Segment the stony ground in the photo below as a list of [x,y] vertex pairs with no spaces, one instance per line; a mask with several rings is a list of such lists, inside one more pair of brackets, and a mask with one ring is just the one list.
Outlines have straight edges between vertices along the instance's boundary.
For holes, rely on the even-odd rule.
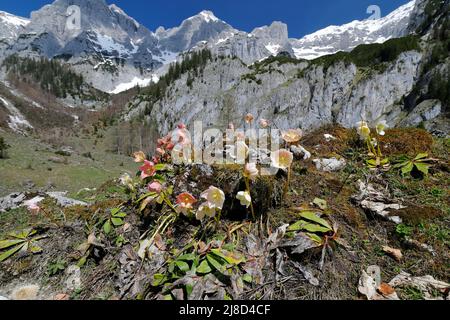
[[[227,197],[220,220],[197,221],[182,216],[163,230],[156,230],[164,218],[170,218],[170,208],[163,204],[153,203],[143,208],[138,200],[145,190],[130,192],[116,180],[111,180],[95,191],[83,191],[78,197],[90,205],[84,206],[61,207],[54,199],[47,197],[41,204],[42,209],[39,215],[32,215],[23,206],[0,214],[0,239],[8,239],[10,233],[32,228],[37,234],[25,236],[29,248],[38,245],[41,250],[22,250],[0,263],[0,296],[8,298],[71,299],[370,299],[448,299],[450,230],[449,155],[450,140],[434,137],[419,129],[397,129],[389,131],[382,142],[383,152],[392,162],[404,155],[413,157],[426,151],[435,160],[427,178],[416,173],[403,177],[398,170],[372,171],[365,165],[366,152],[355,131],[336,127],[327,127],[307,135],[301,144],[313,154],[310,160],[296,159],[287,195],[282,196],[287,177],[282,171],[275,177],[258,179],[251,186],[256,214],[254,221],[248,210],[236,203],[235,194],[245,187],[240,166],[204,166],[176,167],[161,173],[174,186],[173,197],[181,192],[188,191],[197,196],[211,185],[221,188]],[[333,173],[318,169],[316,159],[333,159],[342,164]],[[315,212],[316,223],[310,219],[309,236],[294,226],[300,221],[305,221],[305,212]],[[121,219],[120,223],[110,225],[110,231],[104,224],[114,218]],[[141,240],[148,238],[154,234],[144,253]],[[336,139],[326,140],[323,134],[330,134]],[[30,193],[25,196],[30,199],[40,194]]]

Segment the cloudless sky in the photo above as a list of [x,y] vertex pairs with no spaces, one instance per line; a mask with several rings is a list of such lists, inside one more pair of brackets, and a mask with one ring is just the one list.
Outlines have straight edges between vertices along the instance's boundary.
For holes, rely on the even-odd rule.
[[[171,27],[178,26],[183,20],[203,10],[212,10],[216,16],[238,29],[249,32],[256,27],[267,25],[276,20],[287,23],[289,27],[289,36],[298,38],[330,25],[340,25],[357,19],[361,20],[371,16],[366,12],[369,5],[378,5],[381,9],[381,15],[384,16],[410,0],[106,0],[109,4],[114,3],[121,8],[129,15],[154,32],[158,26]],[[52,0],[0,0],[0,10],[21,16],[29,17],[31,11],[36,10],[46,4],[52,3]]]

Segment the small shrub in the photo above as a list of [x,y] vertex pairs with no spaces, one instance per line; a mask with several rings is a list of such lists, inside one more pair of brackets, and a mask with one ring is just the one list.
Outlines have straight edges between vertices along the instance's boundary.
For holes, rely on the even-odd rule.
[[5,151],[11,147],[5,142],[5,141],[3,137],[0,137],[0,159],[3,159],[7,157],[7,151]]

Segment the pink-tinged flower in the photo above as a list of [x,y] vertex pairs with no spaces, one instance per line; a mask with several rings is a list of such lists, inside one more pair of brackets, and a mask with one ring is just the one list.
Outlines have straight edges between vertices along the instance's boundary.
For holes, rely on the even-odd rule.
[[167,144],[166,148],[168,151],[172,151],[174,149],[175,145],[172,143],[168,143],[170,144]]
[[158,154],[163,156],[163,154],[164,156],[166,152],[161,148],[157,148],[156,151]]
[[152,192],[159,194],[162,192],[163,186],[157,181],[155,181],[148,185],[148,189],[151,193]]
[[161,138],[157,140],[157,146],[160,147],[164,146],[166,143],[164,139]]
[[216,207],[210,203],[208,202],[206,202],[201,205],[197,211],[196,216],[197,220],[202,220],[206,217],[204,216],[212,218],[215,216],[216,212]]
[[138,152],[136,152],[133,154],[134,160],[136,163],[142,163],[146,160],[146,156],[144,152],[140,151]]
[[303,136],[303,134],[302,130],[298,129],[290,129],[290,130],[283,132],[282,136],[284,141],[285,141],[288,143],[296,143],[300,141]]
[[245,138],[245,133],[241,131],[237,131],[239,132],[236,132],[235,137],[236,135],[237,140],[239,140],[243,142],[246,143],[244,142],[246,137]]
[[259,173],[255,163],[248,163],[245,165],[244,172],[244,177],[253,180],[258,177]]
[[187,128],[185,124],[182,123],[177,126],[179,130],[180,128],[182,130]]
[[201,195],[202,198],[207,200],[209,204],[222,211],[225,200],[225,195],[223,191],[213,186],[210,186],[208,190],[204,191]]
[[41,208],[36,204],[29,204],[31,205],[27,206],[28,211],[33,215],[38,215],[41,210]]
[[145,164],[138,169],[141,171],[141,179],[146,179],[146,178],[154,176],[156,173],[155,165],[154,163],[147,160],[145,160],[144,163]]
[[184,215],[188,215],[189,213],[193,208],[193,206],[197,201],[194,196],[193,196],[189,193],[186,192],[181,194],[177,197],[176,201],[178,205],[177,210],[179,213],[183,213]]
[[190,145],[191,143],[189,132],[185,129],[178,129],[174,130],[171,136],[171,142],[176,145],[176,144],[180,144],[183,146]]
[[247,124],[251,124],[253,122],[254,118],[254,116],[250,113],[248,113],[245,117],[245,121]]
[[159,159],[158,158],[154,156],[153,158],[152,156],[152,161],[155,165],[159,163]]
[[259,123],[260,123],[261,128],[265,128],[269,127],[270,124],[268,120],[264,119],[261,119]]
[[291,167],[293,160],[293,153],[285,149],[282,149],[275,152],[272,152],[271,157],[272,165],[274,168],[283,169],[285,170]]

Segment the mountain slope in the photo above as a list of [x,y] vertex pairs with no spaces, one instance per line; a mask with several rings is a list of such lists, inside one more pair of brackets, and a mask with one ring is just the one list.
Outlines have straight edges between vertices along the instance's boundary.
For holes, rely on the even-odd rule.
[[[194,49],[208,47],[215,55],[236,56],[247,64],[251,64],[281,52],[285,52],[298,58],[310,59],[339,51],[349,51],[358,45],[364,43],[379,43],[391,38],[405,35],[414,6],[415,0],[408,3],[382,19],[376,20],[355,21],[340,27],[332,26],[300,39],[289,39],[288,26],[281,22],[275,22],[270,25],[254,29],[251,33],[239,31],[217,17],[211,11],[203,11],[196,15],[185,20],[177,27],[166,29],[159,27],[154,34],[115,5],[109,5],[103,0],[56,0],[53,4],[47,5],[32,14],[31,21],[21,20],[19,30],[12,26],[7,27],[3,38],[19,34],[18,40],[12,45],[0,51],[1,56],[17,53],[23,56],[40,56],[63,59],[74,67],[78,73],[83,73],[88,81],[101,90],[116,93],[136,85],[147,85],[167,70],[166,65],[176,60],[181,53]],[[73,5],[79,6],[81,10],[81,30],[74,30],[65,25],[69,15],[68,8]]]

